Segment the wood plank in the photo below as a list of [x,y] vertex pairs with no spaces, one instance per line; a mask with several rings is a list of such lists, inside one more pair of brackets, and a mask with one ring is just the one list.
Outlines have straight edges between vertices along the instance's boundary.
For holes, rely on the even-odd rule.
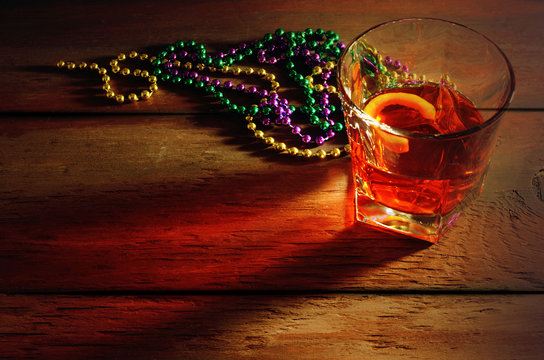
[[432,295],[355,295],[256,296],[158,296],[151,298],[144,296],[97,297],[75,296],[0,296],[0,356],[4,359],[35,358],[44,359],[78,358],[185,359],[359,359],[363,358],[382,359],[400,358],[417,359],[540,359],[543,351],[544,321],[543,295],[486,295],[454,296]]
[[233,117],[179,116],[150,117],[142,116],[31,118],[5,119],[0,125],[1,200],[0,207],[0,291],[145,290],[263,289],[487,289],[542,290],[544,286],[544,246],[542,231],[544,224],[544,206],[533,178],[544,167],[539,139],[544,137],[540,113],[510,113],[505,119],[484,193],[436,246],[384,233],[353,222],[350,158],[309,162],[278,156],[251,140],[243,124]]
[[163,0],[154,2],[142,1],[108,3],[104,2],[78,2],[68,6],[63,2],[28,3],[10,2],[3,8],[0,24],[0,51],[3,55],[0,59],[0,96],[3,100],[0,106],[0,111],[77,112],[196,112],[207,111],[202,102],[186,92],[165,88],[148,102],[118,106],[104,98],[97,78],[83,74],[69,74],[58,71],[54,66],[59,59],[86,60],[98,60],[105,65],[120,52],[136,49],[156,52],[160,48],[181,39],[193,39],[206,44],[210,50],[226,49],[230,45],[249,40],[262,38],[265,33],[281,28],[296,31],[310,27],[336,31],[346,43],[369,27],[388,20],[413,16],[440,17],[460,22],[478,30],[495,40],[511,59],[517,76],[517,92],[512,106],[519,108],[542,108],[541,98],[544,91],[544,81],[539,70],[544,34],[541,20],[544,15],[544,3],[535,1],[491,0],[474,2],[469,0],[444,1],[427,3],[414,0],[376,2],[372,1],[339,0],[325,3],[321,1],[285,2],[238,1],[172,2]]

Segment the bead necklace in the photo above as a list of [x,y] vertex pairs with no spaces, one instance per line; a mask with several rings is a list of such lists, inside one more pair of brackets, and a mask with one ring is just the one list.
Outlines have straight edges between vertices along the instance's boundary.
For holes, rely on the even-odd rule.
[[[337,157],[349,152],[349,145],[327,151],[293,147],[288,148],[286,144],[264,134],[263,130],[258,129],[257,122],[268,128],[273,125],[289,127],[291,133],[299,137],[304,145],[321,145],[344,129],[343,119],[335,121],[330,117],[339,111],[329,100],[329,95],[337,95],[335,87],[327,84],[337,59],[345,46],[334,32],[308,29],[303,32],[287,32],[279,29],[273,34],[266,34],[262,41],[253,41],[249,43],[242,43],[232,49],[209,56],[203,44],[199,44],[194,41],[178,41],[153,57],[133,51],[129,53],[128,58],[150,61],[153,71],[137,69],[131,70],[127,67],[119,66],[127,57],[124,53],[110,61],[111,71],[126,76],[131,75],[149,79],[149,90],[140,91],[139,97],[136,93],[128,94],[127,99],[132,102],[147,99],[158,90],[157,81],[194,87],[215,98],[230,111],[243,115],[247,122],[247,127],[255,137],[262,140],[276,150],[296,156],[324,158],[328,156]],[[280,85],[276,80],[276,76],[263,68],[231,66],[252,54],[259,63],[273,65],[279,62],[284,62],[290,78],[302,88],[306,97],[305,104],[297,108],[289,104],[287,100],[277,95]],[[270,91],[240,83],[236,86],[229,80],[222,82],[218,79],[211,80],[208,75],[200,75],[202,71],[213,73],[218,72],[228,75],[258,75],[270,83]],[[113,98],[119,103],[125,102],[125,96],[113,92],[107,70],[94,63],[88,66],[81,62],[77,67],[81,69],[88,68],[102,74],[103,88],[108,98]],[[227,91],[261,96],[261,102],[248,106],[235,104],[223,94]],[[312,136],[304,133],[302,127],[292,124],[291,117],[296,114],[307,117],[310,130],[313,126],[324,134]],[[76,68],[75,62],[60,61],[56,66],[70,70]],[[297,71],[296,63],[312,70],[307,76]]]

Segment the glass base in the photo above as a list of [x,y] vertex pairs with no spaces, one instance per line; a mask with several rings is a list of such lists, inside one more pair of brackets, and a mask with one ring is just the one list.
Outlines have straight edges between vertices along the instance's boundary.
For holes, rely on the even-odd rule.
[[459,216],[461,211],[456,209],[445,215],[421,215],[411,214],[396,210],[375,202],[364,195],[360,194],[356,194],[355,201],[356,219],[367,224],[406,235],[412,237],[435,243],[440,239],[443,234]]

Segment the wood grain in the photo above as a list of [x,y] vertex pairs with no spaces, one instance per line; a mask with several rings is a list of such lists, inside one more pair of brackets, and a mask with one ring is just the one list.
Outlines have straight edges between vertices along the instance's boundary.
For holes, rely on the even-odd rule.
[[98,77],[58,71],[54,65],[61,59],[84,61],[96,60],[105,65],[119,53],[134,49],[155,52],[174,41],[191,39],[204,43],[210,51],[220,50],[243,41],[258,39],[278,28],[297,31],[310,27],[336,31],[344,42],[348,42],[366,29],[382,22],[405,17],[437,17],[463,23],[489,36],[505,51],[513,64],[517,79],[516,95],[512,104],[514,108],[542,108],[541,98],[544,91],[544,82],[540,71],[541,45],[544,40],[544,30],[540,22],[544,13],[544,4],[538,1],[488,0],[475,2],[468,0],[421,2],[416,0],[390,1],[365,1],[341,0],[328,3],[320,1],[273,2],[265,4],[260,1],[180,1],[141,1],[105,3],[101,2],[86,2],[68,3],[61,1],[31,3],[8,2],[0,17],[0,52],[5,55],[0,58],[0,97],[4,100],[0,104],[0,112],[157,112],[194,113],[203,111],[202,103],[186,92],[164,88],[148,102],[118,106],[106,100],[100,88],[101,84]]
[[108,297],[62,296],[0,296],[0,356],[4,359],[73,359],[129,358],[134,359],[354,359],[482,359],[487,360],[540,359],[543,350],[544,322],[543,295],[485,295],[475,296],[397,295],[343,295],[265,296],[184,296],[156,297],[120,296]]
[[2,231],[0,275],[2,291],[151,290],[260,289],[478,289],[542,290],[544,283],[544,245],[542,234],[544,226],[544,204],[537,196],[532,179],[542,166],[541,146],[532,139],[544,137],[539,113],[510,113],[505,119],[484,192],[439,244],[431,247],[416,240],[380,232],[355,223],[353,217],[350,159],[307,162],[275,155],[258,144],[251,144],[242,122],[235,118],[193,117],[125,117],[30,119],[16,118],[2,122],[0,141],[3,185],[0,215]]

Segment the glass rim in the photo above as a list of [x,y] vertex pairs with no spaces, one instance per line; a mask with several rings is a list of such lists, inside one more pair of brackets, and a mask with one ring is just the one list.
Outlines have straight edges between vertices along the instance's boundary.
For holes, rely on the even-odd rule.
[[[510,104],[515,90],[515,78],[513,68],[509,60],[506,55],[498,45],[485,35],[465,25],[444,19],[427,17],[412,17],[387,21],[371,27],[354,38],[345,48],[343,53],[337,63],[337,81],[342,103],[347,103],[351,110],[355,111],[357,115],[386,132],[405,137],[417,138],[440,139],[455,138],[462,137],[481,130],[499,120]],[[492,45],[500,54],[506,65],[510,79],[508,92],[500,107],[498,107],[493,115],[479,125],[461,131],[449,133],[429,134],[415,132],[390,126],[380,122],[364,112],[360,107],[355,104],[347,93],[344,86],[341,81],[342,65],[349,50],[355,44],[365,35],[379,28],[392,24],[407,21],[434,21],[457,26],[469,31],[477,35]]]

